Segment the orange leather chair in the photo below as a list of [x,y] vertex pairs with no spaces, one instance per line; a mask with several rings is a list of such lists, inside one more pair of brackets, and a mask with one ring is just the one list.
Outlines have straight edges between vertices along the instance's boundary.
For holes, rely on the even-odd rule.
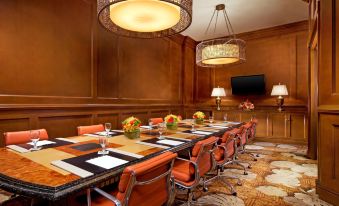
[[[246,150],[246,146],[249,142],[249,135],[251,135],[251,129],[253,124],[251,121],[242,126],[242,130],[241,134],[238,135],[237,154],[246,154],[250,155],[253,159],[255,161],[257,161],[256,157],[251,153]],[[251,168],[251,163],[247,162],[249,164],[248,168]]]
[[158,125],[156,124],[163,123],[164,122],[163,118],[150,118],[150,122],[151,121],[153,125]]
[[226,184],[230,188],[231,192],[232,195],[236,196],[237,194],[234,188],[230,183],[225,180],[228,179],[236,179],[238,185],[242,185],[242,184],[239,178],[230,176],[222,175],[222,173],[227,165],[234,164],[239,166],[243,168],[244,170],[244,174],[247,175],[246,167],[242,165],[239,161],[235,159],[236,157],[236,150],[237,140],[236,135],[240,133],[241,131],[240,129],[236,128],[233,129],[224,133],[217,146],[217,150],[214,154],[215,161],[216,159],[217,169],[216,174],[211,178],[207,180],[204,180],[203,185],[204,192],[208,190],[206,184],[209,182],[215,179],[217,179],[221,181]]
[[[6,145],[21,144],[26,143],[31,141],[30,136],[30,130],[26,131],[24,131],[8,132],[4,133],[5,146]],[[46,140],[48,139],[48,135],[46,130],[44,129],[38,129],[37,131],[41,132],[40,133],[39,138],[40,136],[40,140]]]
[[[174,180],[171,174],[173,166],[174,160],[177,156],[177,153],[167,152],[140,163],[125,168],[122,175],[116,192],[108,193],[98,188],[94,188],[92,189],[102,195],[92,198],[89,189],[87,193],[87,197],[88,205],[97,206],[115,205],[118,206],[151,206],[171,205],[174,199]],[[115,197],[111,194],[116,194]]]
[[101,132],[105,130],[104,126],[101,124],[97,125],[83,126],[79,126],[77,127],[78,133],[79,136],[84,134],[88,134],[92,133]]
[[192,154],[189,161],[178,157],[174,163],[173,173],[175,180],[176,185],[180,187],[188,190],[188,206],[193,202],[193,195],[192,190],[196,188],[199,184],[201,178],[206,174],[214,170],[216,165],[213,153],[216,148],[216,144],[219,138],[213,136],[201,141],[196,143],[192,150]]

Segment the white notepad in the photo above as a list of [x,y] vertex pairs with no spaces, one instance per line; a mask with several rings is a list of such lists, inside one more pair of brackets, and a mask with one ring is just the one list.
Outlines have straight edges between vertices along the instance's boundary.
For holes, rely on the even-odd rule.
[[[37,147],[38,147],[51,144],[55,144],[57,143],[47,140],[44,140],[37,142]],[[28,143],[28,144],[33,146],[34,144],[32,142]]]
[[225,126],[215,125],[210,125],[210,127],[215,128],[227,129],[229,127]]
[[30,150],[28,150],[19,146],[15,145],[10,145],[6,146],[6,147],[11,149],[17,152],[24,153],[30,152]]
[[148,126],[142,125],[144,126],[140,126],[140,128],[148,129],[152,129],[154,127]]
[[199,131],[195,131],[191,133],[195,134],[206,135],[208,135],[213,134],[211,132]]
[[107,169],[111,169],[118,166],[122,165],[128,162],[128,161],[120,159],[106,155],[103,156],[91,159],[86,161],[87,162],[94,165]]
[[169,145],[174,146],[175,146],[185,143],[180,141],[169,140],[165,139],[166,140],[161,140],[157,141],[157,143]]
[[[102,136],[106,136],[107,134],[107,132],[103,131],[105,132],[98,132],[94,134],[96,134]],[[109,135],[113,135],[117,133],[114,132],[109,132]]]

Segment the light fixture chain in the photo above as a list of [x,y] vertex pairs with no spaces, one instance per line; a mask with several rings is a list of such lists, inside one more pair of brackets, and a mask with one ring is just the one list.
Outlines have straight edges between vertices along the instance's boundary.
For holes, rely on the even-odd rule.
[[227,19],[232,33],[231,36],[232,34],[235,39],[236,37],[236,36],[234,32],[233,28],[228,15],[226,10],[225,8],[224,13],[226,15],[226,19]]
[[217,11],[216,21],[215,21],[214,34],[216,33],[217,21],[218,21],[219,11]]
[[225,11],[223,11],[224,15],[225,22],[228,33],[228,35],[232,35],[229,27],[227,19],[225,13]]
[[205,32],[205,34],[207,34],[209,30],[211,24],[215,15],[216,11],[215,9],[211,18],[207,28]]

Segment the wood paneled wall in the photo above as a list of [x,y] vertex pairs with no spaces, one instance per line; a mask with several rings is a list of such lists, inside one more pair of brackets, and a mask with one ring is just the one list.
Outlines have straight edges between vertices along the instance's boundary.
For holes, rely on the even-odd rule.
[[[247,99],[251,100],[255,105],[266,106],[270,106],[275,105],[275,99],[270,96],[273,85],[279,83],[286,84],[288,88],[289,94],[285,101],[285,105],[300,106],[307,106],[308,70],[308,52],[307,48],[308,32],[308,22],[305,21],[242,34],[237,37],[246,40],[246,63],[228,66],[220,68],[195,67],[196,75],[195,93],[194,104],[214,104],[214,100],[210,97],[212,88],[217,86],[224,87],[227,93],[227,97],[223,98],[223,105],[234,106]],[[256,74],[264,74],[266,79],[266,95],[258,96],[233,96],[231,90],[231,77],[235,76],[250,75]]]
[[[169,113],[181,113],[183,100],[183,78],[193,78],[183,73],[194,67],[194,49],[195,43],[192,39],[179,35],[169,38],[163,38],[147,40],[119,37],[106,31],[97,23],[96,14],[96,0],[64,0],[54,1],[38,0],[34,1],[18,0],[1,0],[0,5],[0,132],[2,138],[2,132],[42,128],[46,128],[51,137],[76,135],[76,127],[80,125],[86,125],[110,121],[118,129],[122,120],[131,115],[135,115],[145,122],[150,117],[162,117]],[[184,92],[190,93],[188,86]],[[4,145],[1,138],[0,145]]]

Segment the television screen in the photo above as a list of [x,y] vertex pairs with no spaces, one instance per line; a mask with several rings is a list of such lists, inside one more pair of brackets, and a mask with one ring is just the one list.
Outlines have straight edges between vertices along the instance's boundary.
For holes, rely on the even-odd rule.
[[265,94],[265,77],[262,73],[262,75],[258,75],[244,76],[231,77],[231,81],[232,93],[234,95],[261,95]]

